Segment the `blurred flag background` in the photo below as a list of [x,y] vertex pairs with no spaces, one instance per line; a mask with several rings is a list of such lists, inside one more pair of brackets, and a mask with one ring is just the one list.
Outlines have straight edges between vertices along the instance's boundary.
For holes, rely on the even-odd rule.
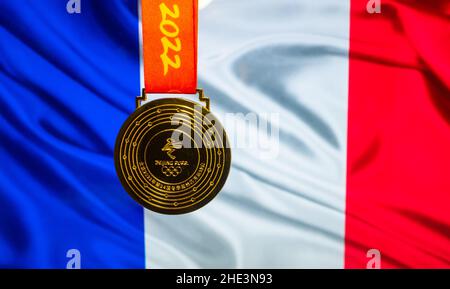
[[[214,0],[201,3],[199,30],[199,84],[212,99],[212,110],[223,122],[227,113],[277,114],[280,120],[271,124],[280,132],[276,148],[240,147],[233,150],[232,170],[224,189],[209,205],[194,213],[178,216],[166,216],[146,211],[131,199],[121,186],[114,171],[113,150],[115,139],[121,125],[134,108],[134,100],[142,86],[138,0],[81,0],[81,13],[68,14],[64,1],[0,1],[0,203],[0,266],[7,268],[65,268],[68,261],[67,253],[71,248],[80,251],[82,268],[366,268],[372,259],[372,248],[381,253],[381,268],[450,268],[450,43],[450,5],[445,0],[423,1],[382,0],[381,13],[368,13],[366,0]],[[226,128],[232,138],[239,137],[243,122]],[[264,133],[251,125],[246,133],[256,135]]]

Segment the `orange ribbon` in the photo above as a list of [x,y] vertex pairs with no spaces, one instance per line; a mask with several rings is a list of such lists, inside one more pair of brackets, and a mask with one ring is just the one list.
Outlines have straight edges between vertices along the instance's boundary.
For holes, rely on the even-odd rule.
[[142,17],[144,71],[145,87],[146,93],[179,93],[192,94],[196,93],[197,85],[197,57],[198,17],[198,4],[197,0],[142,0]]

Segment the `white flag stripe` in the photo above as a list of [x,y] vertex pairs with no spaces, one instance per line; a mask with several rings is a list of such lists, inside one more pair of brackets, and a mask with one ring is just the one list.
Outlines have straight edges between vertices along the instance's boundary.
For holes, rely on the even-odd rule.
[[[344,229],[348,73],[349,1],[324,0],[317,3],[306,0],[261,0],[245,1],[215,0],[200,13],[199,38],[199,80],[212,100],[212,110],[224,122],[226,112],[280,113],[280,142],[278,157],[271,159],[259,159],[257,148],[233,148],[231,173],[223,190],[211,203],[194,213],[178,216],[166,216],[145,211],[146,249],[146,264],[148,268],[250,268],[283,267],[325,267],[342,268],[344,260]],[[232,138],[240,130],[229,128],[228,133]]]

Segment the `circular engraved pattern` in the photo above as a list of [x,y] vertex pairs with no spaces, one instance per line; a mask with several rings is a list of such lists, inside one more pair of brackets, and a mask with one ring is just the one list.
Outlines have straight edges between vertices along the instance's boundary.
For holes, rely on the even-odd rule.
[[137,109],[126,121],[122,127],[117,138],[115,148],[115,164],[117,173],[122,184],[131,197],[146,208],[156,212],[167,214],[181,214],[191,212],[204,206],[216,196],[223,186],[228,176],[231,160],[231,153],[225,132],[219,121],[204,107],[199,104],[185,99],[175,98],[165,98],[152,101]]

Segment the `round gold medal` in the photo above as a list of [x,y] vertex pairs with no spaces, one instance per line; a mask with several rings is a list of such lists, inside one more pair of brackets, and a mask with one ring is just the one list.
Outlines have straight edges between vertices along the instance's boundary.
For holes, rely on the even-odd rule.
[[217,119],[209,112],[208,108],[189,100],[178,98],[165,98],[152,101],[137,109],[126,121],[122,127],[117,138],[115,148],[115,164],[117,173],[122,184],[128,193],[139,203],[146,208],[156,212],[167,214],[181,214],[191,212],[205,205],[215,197],[224,185],[230,169],[231,153],[225,131]]

